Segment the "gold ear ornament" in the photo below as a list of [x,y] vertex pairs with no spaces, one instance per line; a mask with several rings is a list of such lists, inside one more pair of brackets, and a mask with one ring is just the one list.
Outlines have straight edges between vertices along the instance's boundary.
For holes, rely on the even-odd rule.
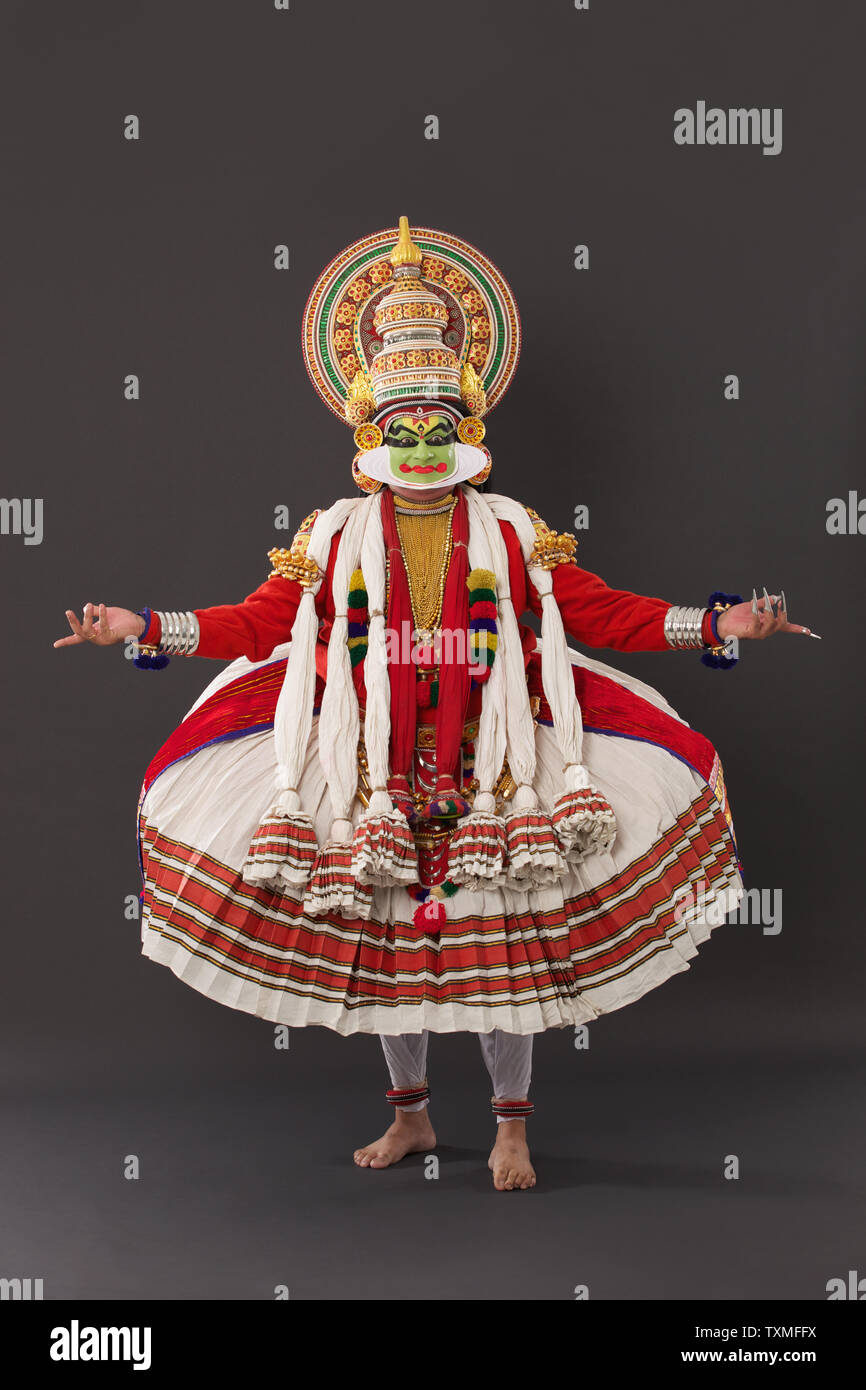
[[354,432],[354,442],[360,451],[365,452],[380,447],[383,441],[383,434],[381,429],[375,424],[369,422],[358,425]]
[[475,416],[471,415],[460,420],[456,431],[458,438],[462,443],[476,447],[480,447],[486,434],[486,428],[482,421]]

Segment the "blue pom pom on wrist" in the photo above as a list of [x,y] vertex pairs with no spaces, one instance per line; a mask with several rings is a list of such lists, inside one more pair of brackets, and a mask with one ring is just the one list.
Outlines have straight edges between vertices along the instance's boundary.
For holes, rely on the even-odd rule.
[[707,606],[711,611],[711,628],[716,644],[707,649],[701,656],[701,663],[713,669],[730,669],[737,664],[738,657],[731,655],[726,649],[726,639],[720,637],[718,630],[718,621],[721,614],[729,608],[744,601],[739,594],[727,594],[720,591],[715,591],[708,597]]
[[[143,645],[136,642],[137,653],[133,660],[133,664],[140,669],[149,670],[155,670],[164,669],[170,662],[170,658],[164,653],[160,652],[157,645],[153,644]],[[145,623],[144,632],[150,627],[153,612],[147,607],[142,610],[137,610],[136,615],[142,617]]]

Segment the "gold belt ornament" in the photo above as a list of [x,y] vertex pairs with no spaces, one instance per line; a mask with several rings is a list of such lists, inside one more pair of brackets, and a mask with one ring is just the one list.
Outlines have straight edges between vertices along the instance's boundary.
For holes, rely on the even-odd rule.
[[[358,743],[358,781],[357,794],[364,807],[369,806],[372,792],[365,746],[362,733]],[[514,794],[518,785],[511,773],[506,758],[493,788],[494,797],[501,802],[509,800]],[[416,728],[415,748],[419,751],[436,750],[436,726],[419,723]],[[423,832],[433,845],[453,831],[454,826],[440,828],[433,822],[425,822]],[[480,718],[476,717],[464,723],[462,743],[474,743],[478,734]],[[462,788],[463,793],[471,801],[478,790],[478,780],[473,778],[469,785]],[[534,695],[529,698],[533,719],[537,719],[540,708],[540,696]],[[419,792],[413,795],[417,804],[422,804],[430,793]],[[412,827],[420,846],[419,830]]]
[[[421,749],[436,748],[436,726],[418,723],[416,727],[415,747]],[[476,718],[464,724],[462,742],[474,742],[478,734],[480,719]]]

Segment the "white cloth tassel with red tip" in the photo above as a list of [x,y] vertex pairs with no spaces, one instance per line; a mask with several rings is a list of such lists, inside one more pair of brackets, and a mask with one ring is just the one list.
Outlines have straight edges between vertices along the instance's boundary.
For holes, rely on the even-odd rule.
[[496,664],[504,667],[506,743],[508,766],[518,786],[505,817],[506,851],[506,882],[520,890],[549,886],[563,876],[567,867],[549,812],[540,807],[534,785],[536,770],[535,727],[529,700],[520,632],[510,592],[508,555],[490,495],[476,496],[478,521],[487,535],[498,580],[499,643]]
[[358,774],[357,752],[360,724],[358,697],[352,678],[348,641],[348,599],[351,576],[358,564],[364,530],[374,496],[357,501],[345,524],[340,539],[333,575],[332,592],[335,612],[328,646],[327,675],[319,719],[319,755],[330,798],[333,818],[327,842],[314,860],[304,900],[304,910],[312,917],[335,911],[348,918],[369,916],[373,887],[359,884],[352,871],[352,810],[357,790]]
[[[478,784],[472,811],[460,819],[449,842],[448,877],[454,883],[473,889],[503,885],[506,880],[506,829],[504,819],[497,815],[493,788],[503,763],[506,745],[505,704],[505,670],[500,639],[495,660],[483,688],[482,705],[475,755],[475,774]],[[497,567],[483,513],[483,502],[471,488],[465,488],[469,519],[468,559],[471,569],[487,569],[495,575],[497,595],[507,590],[508,576]]]
[[415,842],[405,815],[394,804],[386,786],[389,772],[390,718],[390,691],[385,634],[385,550],[381,511],[381,493],[373,495],[361,547],[361,567],[367,592],[369,613],[368,646],[364,666],[366,696],[364,739],[371,792],[369,805],[354,831],[352,851],[352,869],[359,883],[385,886],[416,881],[418,869]]
[[570,862],[578,862],[587,854],[611,849],[616,836],[616,817],[608,801],[593,785],[588,770],[583,762],[583,725],[580,705],[575,693],[565,631],[554,593],[552,575],[548,569],[531,562],[536,536],[532,521],[523,507],[511,499],[497,497],[489,499],[497,515],[513,524],[521,543],[529,577],[539,596],[542,608],[542,683],[563,757],[564,792],[557,800],[551,817],[560,848]]
[[275,797],[252,838],[242,872],[245,881],[295,898],[302,896],[317,853],[317,839],[311,815],[303,809],[298,789],[305,762],[312,725],[316,674],[315,651],[318,623],[315,601],[323,580],[334,535],[358,505],[357,499],[342,499],[315,518],[306,555],[319,566],[320,576],[304,590],[292,629],[292,640],[274,719],[274,737],[277,765]]

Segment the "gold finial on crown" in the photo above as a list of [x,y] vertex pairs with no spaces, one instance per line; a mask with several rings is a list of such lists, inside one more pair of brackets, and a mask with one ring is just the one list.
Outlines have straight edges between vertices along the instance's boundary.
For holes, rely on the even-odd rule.
[[460,392],[462,400],[473,416],[480,416],[485,413],[487,407],[486,392],[482,379],[471,364],[465,363],[462,368],[460,379]]
[[359,425],[365,422],[375,412],[376,404],[372,391],[369,376],[365,370],[359,368],[350,384],[344,404],[344,417],[350,424]]
[[390,260],[393,266],[405,265],[420,266],[422,259],[422,254],[419,248],[412,242],[409,232],[408,220],[406,216],[399,216],[398,241],[390,252]]

